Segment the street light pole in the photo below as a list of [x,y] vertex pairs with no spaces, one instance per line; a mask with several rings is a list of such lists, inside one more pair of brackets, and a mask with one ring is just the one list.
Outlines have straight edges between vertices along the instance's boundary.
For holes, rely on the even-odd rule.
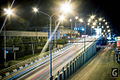
[[6,68],[6,36],[5,27],[4,30],[4,65]]
[[[50,47],[50,80],[53,80],[52,71],[52,39],[51,39],[50,43],[49,47],[50,45],[49,49]],[[51,35],[52,30],[51,32],[52,25],[52,16],[50,16],[50,37]]]

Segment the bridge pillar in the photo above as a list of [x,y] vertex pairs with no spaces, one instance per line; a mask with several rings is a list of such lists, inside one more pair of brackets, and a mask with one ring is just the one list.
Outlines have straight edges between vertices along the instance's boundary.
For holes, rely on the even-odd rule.
[[64,75],[65,77],[64,72],[64,68],[63,66],[62,73],[62,80],[64,80]]
[[66,65],[65,74],[65,80],[67,79],[68,75],[67,67]]
[[57,73],[57,80],[60,80],[59,70]]

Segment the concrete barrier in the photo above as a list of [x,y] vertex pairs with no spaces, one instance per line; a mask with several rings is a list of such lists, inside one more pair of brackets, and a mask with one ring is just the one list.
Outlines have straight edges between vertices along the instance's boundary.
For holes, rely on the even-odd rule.
[[90,47],[86,48],[85,53],[84,51],[81,53],[71,61],[69,62],[71,63],[69,63],[60,70],[57,72],[57,77],[54,78],[54,80],[66,80],[69,76],[70,78],[70,74],[71,76],[75,71],[76,73],[77,68],[78,70],[83,64],[84,66],[84,62],[85,64],[91,57],[95,55],[96,51],[96,43],[93,43]]

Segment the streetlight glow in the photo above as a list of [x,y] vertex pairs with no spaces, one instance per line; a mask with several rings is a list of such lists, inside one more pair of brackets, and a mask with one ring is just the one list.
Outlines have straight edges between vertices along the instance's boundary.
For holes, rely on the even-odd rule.
[[110,32],[110,29],[107,31]]
[[78,17],[78,16],[76,16],[75,18],[77,21]]
[[95,26],[92,26],[92,28],[95,28]]
[[90,23],[87,24],[90,25]]
[[9,16],[13,14],[13,10],[10,8],[6,9],[6,7],[4,10],[5,14]]
[[106,25],[109,23],[105,22]]
[[79,19],[80,22],[84,22],[83,21],[82,17],[81,19]]
[[104,26],[101,27],[104,28]]
[[59,16],[59,20],[62,21],[66,20],[65,19],[65,17],[66,16],[63,15]]
[[89,18],[94,19],[96,17],[93,15]]
[[38,12],[38,8],[34,7],[36,8],[33,8],[33,10],[36,14]]
[[106,27],[109,28],[109,26]]
[[102,21],[105,22],[105,19]]
[[62,4],[61,7],[61,11],[63,11],[63,13],[68,13],[72,11],[72,8],[70,4],[68,3],[64,3],[66,4]]
[[96,23],[96,22],[94,22],[93,24],[95,27]]
[[72,22],[72,19],[70,19],[70,22]]
[[99,18],[99,21],[102,21],[102,18]]
[[88,19],[88,22],[91,22],[91,19]]

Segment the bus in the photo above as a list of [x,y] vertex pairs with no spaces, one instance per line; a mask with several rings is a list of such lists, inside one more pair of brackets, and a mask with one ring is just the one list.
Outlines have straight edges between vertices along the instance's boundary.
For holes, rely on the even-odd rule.
[[120,36],[118,37],[117,38],[117,54],[116,55],[118,63],[120,63]]

